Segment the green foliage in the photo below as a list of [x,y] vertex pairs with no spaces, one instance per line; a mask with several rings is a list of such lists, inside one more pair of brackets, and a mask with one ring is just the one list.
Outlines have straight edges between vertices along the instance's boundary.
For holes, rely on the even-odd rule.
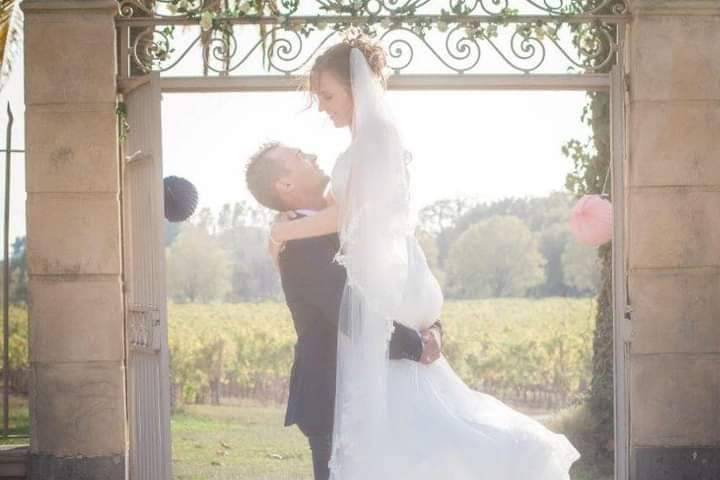
[[[588,403],[593,420],[592,434],[595,448],[605,463],[612,464],[611,444],[614,430],[613,346],[612,271],[612,244],[605,244],[598,249],[598,258],[601,268],[597,302],[598,306],[593,344],[592,382]],[[609,174],[611,155],[609,96],[608,92],[588,92],[588,100],[580,118],[592,128],[591,137],[585,140],[571,139],[563,148],[563,154],[572,159],[574,164],[573,169],[566,177],[566,188],[578,198],[586,194],[606,193],[610,199]],[[603,51],[598,55],[587,55],[587,44],[600,37],[603,33],[598,30],[584,30],[579,26],[574,26],[574,43],[581,56],[586,56],[586,63],[591,66],[601,58],[606,58]],[[585,8],[599,8],[598,0],[584,0],[577,4]],[[611,13],[612,2],[598,9],[598,14]],[[606,66],[595,71],[608,73],[613,61]],[[609,35],[617,34],[615,26],[607,26]],[[608,48],[605,43],[599,42],[600,47]]]
[[168,293],[175,301],[184,302],[208,302],[222,298],[229,289],[230,273],[228,266],[229,262],[226,252],[222,250],[204,228],[190,224],[185,224],[182,229],[177,239],[168,250],[167,257],[168,285]]
[[545,261],[538,249],[537,242],[529,229],[519,218],[512,216],[495,216],[469,228],[455,241],[450,250],[447,266],[447,290],[454,296],[461,298],[477,298],[519,296],[524,296],[530,288],[538,285],[544,281],[544,267]]
[[[231,386],[247,396],[282,396],[289,372],[293,354],[294,332],[289,314],[284,304],[268,302],[259,304],[183,305],[169,305],[169,340],[172,382],[180,386],[183,401],[192,403],[216,395],[212,390],[222,385]],[[282,385],[278,392],[277,385]]]
[[[13,393],[22,394],[27,393],[28,385],[29,352],[28,347],[28,315],[26,305],[10,305],[9,312],[9,359],[10,381],[10,391]],[[2,359],[2,342],[0,342],[0,359]]]
[[[10,304],[17,305],[26,305],[28,297],[28,275],[26,253],[26,237],[17,237],[11,246],[9,275],[10,273],[9,286],[9,296]],[[4,263],[0,258],[0,302],[4,297],[4,274],[2,273],[4,268]]]
[[600,271],[596,248],[585,246],[576,241],[572,241],[567,244],[561,258],[566,283],[581,291],[594,292],[598,290],[600,279]]
[[28,346],[28,317],[26,308],[23,306],[11,306],[9,312],[9,348],[10,370],[19,370],[29,367]]
[[[267,226],[274,216],[269,210],[253,206],[246,202],[223,205],[217,215],[208,208],[200,209],[185,225],[166,223],[165,236],[169,276],[169,294],[177,302],[189,301],[190,285],[194,288],[199,281],[214,271],[213,284],[206,284],[205,288],[211,290],[213,299],[229,303],[281,298],[281,289],[279,276],[267,252],[268,232]],[[217,265],[221,257],[223,265]],[[196,269],[198,262],[203,264]]]
[[538,244],[540,252],[546,260],[545,271],[545,282],[533,290],[533,297],[554,296],[566,296],[574,293],[565,280],[565,269],[568,267],[562,263],[562,256],[569,245],[573,241],[567,221],[564,221],[548,225],[537,233]]
[[427,260],[429,267],[441,286],[445,284],[445,272],[440,268],[439,261],[439,250],[435,239],[432,234],[429,233],[422,230],[417,230],[416,236]]
[[[470,385],[477,388],[494,387],[525,389],[544,386],[570,398],[580,396],[587,386],[591,367],[590,359],[592,334],[591,321],[595,306],[593,300],[552,298],[540,300],[510,299],[495,299],[476,301],[451,301],[446,304],[442,319],[445,333],[443,351],[455,370]],[[184,402],[214,401],[213,390],[220,386],[240,396],[283,402],[286,398],[288,379],[296,340],[289,311],[283,303],[257,303],[214,305],[169,305],[169,322],[172,382],[178,385]]]

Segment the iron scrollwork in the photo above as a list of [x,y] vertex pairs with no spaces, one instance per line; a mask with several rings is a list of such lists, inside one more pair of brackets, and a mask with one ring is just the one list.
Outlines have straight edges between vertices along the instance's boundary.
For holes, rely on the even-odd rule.
[[[460,74],[479,70],[482,59],[493,55],[506,68],[523,73],[540,72],[552,51],[555,58],[564,59],[566,71],[585,72],[599,71],[614,61],[619,42],[616,26],[627,21],[627,7],[623,0],[523,0],[523,5],[513,8],[510,0],[452,0],[439,12],[430,10],[430,0],[315,0],[302,3],[298,0],[235,0],[224,5],[206,0],[155,0],[148,4],[142,0],[118,0],[118,26],[127,29],[128,45],[120,45],[136,71],[143,73],[154,71],[167,72],[185,60],[195,48],[202,52],[203,75],[241,73],[246,65],[249,72],[258,65],[252,59],[260,57],[264,68],[270,73],[289,74],[302,73],[316,53],[334,37],[361,32],[378,39],[387,48],[389,67],[396,73],[409,71],[422,50],[426,58],[433,58],[441,68]],[[191,38],[176,52],[173,42],[177,27],[194,30]]]

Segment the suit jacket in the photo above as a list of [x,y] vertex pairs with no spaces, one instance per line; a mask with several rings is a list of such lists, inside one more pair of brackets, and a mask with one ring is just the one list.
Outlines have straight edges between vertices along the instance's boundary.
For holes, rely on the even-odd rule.
[[[282,285],[297,335],[294,359],[291,373],[285,425],[297,424],[304,432],[329,433],[333,427],[339,311],[346,281],[345,268],[332,261],[339,248],[338,235],[333,235],[296,240],[287,243],[279,258]],[[418,360],[422,353],[422,341],[418,332],[396,323],[389,347],[390,358]]]

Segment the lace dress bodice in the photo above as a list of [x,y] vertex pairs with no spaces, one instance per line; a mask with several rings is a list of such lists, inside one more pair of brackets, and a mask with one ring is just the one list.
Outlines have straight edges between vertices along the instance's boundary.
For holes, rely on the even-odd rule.
[[[408,279],[403,296],[403,301],[397,314],[396,321],[416,330],[427,328],[439,319],[443,303],[443,296],[440,286],[428,266],[425,255],[413,232],[407,235]],[[331,187],[337,203],[342,207],[346,202],[349,183],[351,179],[351,164],[349,156],[341,154],[338,159],[333,169],[331,177]]]

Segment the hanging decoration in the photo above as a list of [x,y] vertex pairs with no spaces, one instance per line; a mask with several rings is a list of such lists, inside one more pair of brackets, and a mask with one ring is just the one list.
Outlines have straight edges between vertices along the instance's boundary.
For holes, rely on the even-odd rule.
[[191,182],[184,178],[175,176],[164,177],[164,202],[165,218],[171,222],[182,222],[188,219],[194,213],[198,203],[198,193],[196,188]]

